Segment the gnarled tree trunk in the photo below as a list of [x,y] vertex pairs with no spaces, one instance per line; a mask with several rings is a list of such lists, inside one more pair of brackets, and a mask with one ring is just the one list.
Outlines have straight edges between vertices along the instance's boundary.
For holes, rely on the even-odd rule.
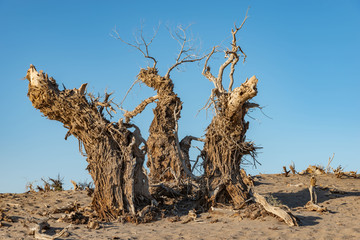
[[[94,181],[95,188],[92,205],[101,219],[108,220],[115,219],[119,214],[128,213],[135,215],[140,209],[151,202],[151,196],[149,192],[148,180],[143,171],[143,164],[145,155],[144,151],[140,149],[140,145],[144,142],[137,127],[133,125],[124,123],[120,121],[117,123],[109,122],[102,113],[103,109],[111,106],[107,99],[103,102],[98,101],[98,99],[87,99],[85,95],[86,84],[84,84],[78,89],[66,90],[60,91],[54,79],[43,73],[36,71],[35,67],[31,65],[26,77],[29,81],[28,95],[34,107],[38,109],[47,117],[52,120],[56,120],[62,122],[65,128],[69,129],[65,139],[70,135],[75,136],[79,141],[79,147],[83,144],[87,157],[88,166],[87,168]],[[128,129],[135,128],[133,132]]]
[[[254,144],[250,142],[246,142],[246,132],[250,123],[244,119],[249,109],[259,105],[249,102],[257,93],[257,78],[253,76],[239,87],[232,89],[234,81],[233,76],[237,63],[242,53],[245,61],[246,56],[236,41],[236,34],[242,27],[246,19],[245,19],[241,26],[232,30],[232,38],[231,49],[225,52],[226,61],[219,67],[219,71],[216,78],[210,71],[210,67],[207,66],[210,57],[214,54],[216,47],[214,47],[211,53],[207,57],[203,71],[203,75],[213,83],[215,87],[212,92],[210,99],[215,109],[215,115],[212,120],[206,131],[205,143],[203,152],[205,156],[204,162],[205,174],[208,184],[210,199],[213,203],[218,202],[231,202],[236,206],[241,206],[249,197],[248,186],[243,182],[246,175],[245,171],[240,168],[244,155],[250,155],[255,156],[255,148]],[[224,70],[231,64],[229,79],[231,80],[227,91],[223,86],[223,76]]]
[[[177,180],[185,176],[184,170],[179,159],[179,154],[176,148],[176,143],[175,130],[177,122],[180,117],[180,112],[182,108],[182,103],[177,95],[173,90],[174,85],[171,79],[160,76],[155,68],[149,68],[147,69],[141,69],[138,77],[143,83],[157,91],[157,99],[156,106],[154,110],[154,118],[150,126],[149,132],[149,136],[147,140],[148,156],[148,160],[147,165],[150,170],[150,178],[153,183],[164,181]],[[187,161],[187,167],[190,168],[190,163]]]
[[257,92],[256,88],[257,80],[254,76],[232,92],[230,94],[226,93],[220,95],[216,103],[217,113],[213,118],[211,123],[207,128],[204,148],[205,158],[204,162],[205,174],[208,180],[211,196],[211,200],[215,202],[221,202],[232,201],[235,206],[241,206],[248,198],[248,186],[242,181],[246,175],[245,171],[241,170],[240,167],[244,155],[254,154],[255,150],[253,143],[245,141],[246,137],[245,135],[250,122],[245,121],[244,118],[250,105],[247,101],[255,96]]
[[[177,184],[190,173],[190,161],[188,157],[188,148],[184,144],[184,140],[181,144],[177,138],[177,122],[180,117],[180,112],[182,108],[182,103],[177,95],[173,92],[174,85],[170,77],[171,71],[183,64],[200,61],[206,56],[198,57],[192,45],[192,40],[187,37],[186,29],[179,25],[174,35],[170,30],[170,35],[179,43],[180,49],[174,64],[168,70],[164,76],[160,76],[156,68],[157,60],[153,57],[149,55],[149,48],[157,33],[156,29],[153,37],[150,41],[146,41],[141,30],[140,35],[141,42],[131,43],[124,41],[114,29],[115,37],[130,46],[135,48],[144,55],[145,58],[150,59],[154,62],[153,66],[146,69],[141,69],[137,79],[142,82],[157,92],[157,95],[149,98],[144,101],[132,111],[125,112],[126,122],[129,122],[131,118],[142,112],[148,104],[157,101],[154,111],[154,117],[149,130],[149,137],[147,141],[147,148],[148,158],[147,165],[150,170],[149,176],[152,183],[156,183],[164,181],[171,181],[175,180]],[[185,144],[190,144],[192,139]]]

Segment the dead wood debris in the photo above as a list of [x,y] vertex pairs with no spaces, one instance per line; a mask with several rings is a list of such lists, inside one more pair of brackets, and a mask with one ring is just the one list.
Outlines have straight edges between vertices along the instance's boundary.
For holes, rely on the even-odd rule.
[[283,220],[284,222],[290,226],[299,226],[298,221],[294,215],[289,211],[291,210],[287,208],[286,210],[283,209],[278,206],[274,206],[269,203],[266,199],[266,198],[255,192],[252,192],[252,196],[254,197],[255,201],[263,206],[265,210],[277,216]]
[[321,166],[309,165],[309,167],[307,169],[300,172],[299,173],[300,175],[309,174],[313,174],[318,175],[325,174],[325,170]]
[[182,221],[182,224],[184,224],[188,223],[192,221],[196,221],[197,217],[196,211],[194,210],[190,210],[188,214],[185,219],[185,220]]
[[339,166],[335,169],[333,169],[333,172],[337,178],[347,177],[350,178],[357,178],[360,176],[357,173],[357,171],[350,171],[346,172],[342,171],[345,170],[340,166]]
[[50,235],[43,233],[45,231],[49,229],[50,229],[50,225],[47,223],[48,219],[43,219],[29,218],[25,221],[24,225],[27,226],[27,224],[30,224],[28,234],[30,235],[34,235],[35,240],[36,239],[43,240],[53,240],[59,238],[63,236],[69,236],[68,229],[72,226],[71,224],[66,227],[58,233],[54,235]]
[[14,222],[13,218],[6,215],[4,211],[5,210],[0,209],[0,229],[3,225],[2,223],[3,221],[11,223]]
[[294,175],[298,172],[295,170],[295,165],[293,162],[289,167],[293,175]]
[[288,172],[286,166],[283,166],[283,169],[284,173],[283,173],[285,177],[288,177],[290,172],[289,170]]
[[316,183],[316,179],[313,175],[310,180],[309,193],[310,191],[310,201],[306,203],[305,208],[311,211],[323,212],[327,211],[327,209],[326,207],[322,207],[317,204],[317,195],[315,189]]
[[357,174],[357,171],[352,171],[344,172],[344,171],[343,167],[339,166],[335,169],[334,169],[329,165],[331,161],[329,159],[329,163],[325,171],[324,167],[315,165],[309,165],[309,167],[307,169],[300,172],[298,173],[301,175],[309,174],[314,175],[320,175],[327,174],[331,174],[330,169],[329,171],[330,167],[332,170],[332,173],[338,178],[346,177],[349,178],[359,178],[360,176],[360,174]]
[[61,222],[71,223],[76,225],[81,224],[87,224],[89,221],[89,217],[84,215],[84,214],[78,211],[75,212],[75,211],[68,214],[64,214],[64,215],[56,221]]
[[74,189],[72,190],[76,191],[80,190],[79,186],[78,185],[75,181],[71,180],[72,185],[73,183]]
[[73,202],[68,204],[64,206],[56,208],[49,212],[54,214],[59,213],[67,213],[67,214],[71,212],[76,211],[80,208],[80,204],[75,201]]

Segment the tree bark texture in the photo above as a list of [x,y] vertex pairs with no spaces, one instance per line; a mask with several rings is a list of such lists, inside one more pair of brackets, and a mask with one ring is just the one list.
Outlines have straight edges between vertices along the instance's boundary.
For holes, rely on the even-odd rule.
[[[157,93],[157,100],[155,109],[153,109],[154,117],[149,130],[149,137],[147,140],[148,158],[147,165],[150,170],[150,178],[151,182],[156,183],[163,181],[178,180],[186,176],[179,158],[179,154],[176,148],[176,139],[175,134],[177,121],[180,117],[180,112],[182,108],[182,103],[179,97],[173,92],[174,85],[171,79],[160,76],[155,68],[148,68],[146,69],[141,69],[138,78],[149,87],[153,88]],[[186,166],[190,169],[190,163],[187,158]]]
[[217,92],[217,99],[214,103],[216,109],[216,113],[207,129],[206,133],[204,149],[205,157],[204,165],[205,169],[205,174],[208,180],[209,188],[213,202],[221,202],[232,201],[236,207],[242,205],[244,201],[248,199],[248,187],[243,181],[242,173],[246,174],[240,170],[243,155],[254,154],[255,150],[255,146],[250,142],[246,142],[246,134],[249,124],[244,118],[250,106],[248,101],[257,94],[256,86],[258,81],[254,75],[253,77],[231,92]]
[[[109,106],[107,102],[101,102],[97,99],[88,99],[85,94],[85,89],[86,85],[81,86],[80,89],[73,89],[60,91],[55,80],[42,72],[37,72],[32,64],[27,73],[26,77],[29,81],[28,95],[30,100],[35,108],[40,110],[47,118],[63,123],[65,128],[69,129],[66,139],[70,135],[75,136],[79,141],[80,151],[83,144],[86,153],[88,165],[88,170],[93,179],[95,187],[92,204],[99,217],[105,220],[115,219],[118,215],[126,213],[134,215],[151,201],[147,177],[143,170],[143,165],[145,157],[145,152],[140,147],[141,143],[144,142],[136,126],[119,121],[118,123],[111,122],[106,119],[102,112],[103,108]],[[136,129],[130,132],[131,127]]]

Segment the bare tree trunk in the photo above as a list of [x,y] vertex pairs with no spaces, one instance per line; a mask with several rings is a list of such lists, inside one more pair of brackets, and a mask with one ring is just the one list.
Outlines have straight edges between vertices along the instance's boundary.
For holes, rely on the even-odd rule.
[[[248,102],[257,95],[257,78],[254,76],[233,90],[234,79],[233,76],[236,66],[242,54],[245,62],[246,55],[237,44],[236,35],[246,21],[247,15],[240,27],[236,27],[231,31],[232,35],[231,49],[228,49],[225,53],[226,60],[219,68],[218,75],[215,77],[210,71],[210,67],[207,65],[210,58],[216,52],[217,47],[213,48],[212,52],[208,55],[204,65],[203,74],[209,81],[213,82],[214,86],[210,99],[215,109],[215,115],[207,129],[204,148],[203,152],[205,156],[204,162],[205,174],[208,184],[210,199],[213,203],[218,202],[231,202],[236,206],[240,206],[249,198],[248,187],[243,180],[246,175],[245,171],[241,171],[240,166],[243,160],[244,155],[250,155],[254,157],[256,148],[252,142],[246,142],[246,132],[250,123],[244,119],[249,109],[258,106],[257,104]],[[224,70],[230,65],[229,84],[228,90],[224,90],[223,79]]]
[[[137,41],[135,43],[131,43],[124,41],[115,29],[114,32],[116,38],[141,52],[145,58],[150,59],[154,62],[153,66],[146,69],[141,69],[139,74],[138,79],[150,87],[157,91],[157,95],[144,100],[140,105],[130,112],[125,112],[126,122],[129,122],[131,118],[142,112],[148,104],[157,101],[154,111],[154,117],[149,130],[149,137],[147,141],[148,157],[147,165],[150,170],[150,178],[151,182],[156,183],[164,181],[171,181],[175,180],[178,184],[180,179],[185,178],[189,173],[191,167],[186,147],[177,140],[177,122],[180,117],[180,112],[182,108],[182,103],[177,95],[173,92],[174,85],[170,77],[171,71],[183,64],[200,61],[206,56],[198,56],[193,46],[192,39],[189,39],[186,32],[188,27],[185,28],[179,25],[174,33],[169,29],[170,34],[179,44],[180,48],[174,64],[169,68],[164,77],[159,75],[156,68],[157,60],[149,54],[149,48],[157,33],[157,29],[154,33],[153,37],[147,42],[141,29],[140,34],[141,43]],[[180,143],[180,148],[185,150],[184,155],[184,159],[182,159],[183,152],[177,148]]]
[[241,85],[241,87],[237,88],[231,93],[226,93],[219,95],[218,101],[215,103],[217,112],[207,129],[204,148],[205,158],[204,164],[205,174],[208,180],[211,200],[215,202],[222,202],[231,201],[238,206],[242,205],[244,201],[248,199],[248,186],[243,182],[243,178],[240,167],[244,155],[251,155],[255,154],[255,146],[250,142],[246,142],[246,134],[249,124],[244,118],[248,110],[249,106],[248,100],[256,95],[257,91],[256,89],[257,79],[253,77]]
[[[105,220],[115,219],[119,214],[129,213],[134,215],[144,206],[150,203],[151,197],[148,188],[148,180],[143,171],[143,164],[145,155],[145,151],[140,149],[140,144],[145,141],[141,137],[139,129],[136,126],[119,121],[118,123],[110,122],[104,117],[102,111],[109,108],[113,110],[111,106],[111,101],[108,101],[108,96],[103,103],[93,98],[89,100],[85,97],[85,92],[86,84],[84,84],[78,89],[66,90],[60,91],[57,84],[53,78],[48,78],[47,74],[36,71],[35,67],[31,65],[26,77],[29,81],[29,86],[28,95],[34,107],[38,109],[47,117],[52,120],[56,120],[62,122],[65,128],[69,129],[65,139],[70,135],[75,136],[79,141],[79,149],[83,144],[87,157],[88,166],[87,168],[93,179],[95,186],[95,190],[93,198],[92,205],[99,217]],[[136,128],[132,133],[128,128]]]
[[[176,143],[175,130],[177,122],[180,117],[180,112],[182,108],[182,103],[177,95],[173,91],[174,86],[171,79],[160,76],[155,68],[148,68],[146,69],[141,69],[138,77],[143,83],[157,91],[157,99],[156,106],[154,110],[154,117],[149,130],[149,138],[147,139],[148,157],[147,165],[150,170],[150,178],[153,183],[164,181],[178,180],[186,175],[179,159],[178,153],[176,149]],[[191,163],[187,162],[189,168]]]

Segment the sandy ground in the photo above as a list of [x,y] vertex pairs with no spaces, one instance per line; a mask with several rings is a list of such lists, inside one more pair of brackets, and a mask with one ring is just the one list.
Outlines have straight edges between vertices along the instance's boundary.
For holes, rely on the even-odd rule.
[[[286,178],[281,175],[257,175],[255,179],[255,191],[264,195],[270,195],[282,203],[290,207],[294,215],[300,219],[302,226],[290,227],[271,216],[253,220],[246,218],[242,219],[238,216],[231,216],[235,213],[228,211],[224,211],[200,214],[196,220],[184,224],[185,215],[177,222],[172,222],[167,218],[154,222],[138,225],[130,223],[100,223],[100,230],[88,229],[85,224],[73,225],[68,229],[69,235],[59,239],[327,239],[360,239],[360,179],[339,179],[332,175],[325,175],[317,176],[317,191],[319,204],[325,207],[330,211],[323,213],[311,212],[303,208],[309,199],[308,187],[310,176],[291,175]],[[34,239],[34,237],[28,234],[28,229],[24,224],[24,220],[30,217],[43,218],[43,214],[57,208],[76,201],[83,207],[87,206],[91,200],[84,192],[65,191],[61,192],[35,193],[12,194],[6,193],[0,194],[0,207],[6,215],[12,218],[14,222],[2,221],[2,227],[0,227],[0,239]],[[62,214],[52,214],[53,218],[48,221],[51,228],[44,233],[52,235],[70,224],[56,221]]]

